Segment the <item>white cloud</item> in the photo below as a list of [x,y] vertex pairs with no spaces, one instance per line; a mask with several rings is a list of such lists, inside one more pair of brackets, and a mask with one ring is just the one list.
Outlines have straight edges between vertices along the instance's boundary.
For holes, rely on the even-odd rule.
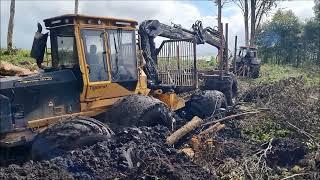
[[[140,22],[147,19],[157,19],[164,23],[168,24],[172,23],[180,24],[188,30],[196,20],[202,20],[204,26],[217,26],[216,12],[212,12],[212,16],[203,15],[198,7],[187,1],[84,1],[80,0],[79,7],[79,12],[85,14],[103,16],[109,16],[134,19]],[[67,1],[29,1],[16,1],[16,9],[14,33],[14,43],[17,48],[31,49],[34,32],[36,31],[36,23],[39,22],[46,18],[74,12],[74,2],[69,0]],[[238,34],[238,43],[239,45],[243,44],[244,39],[243,22],[243,17],[239,8],[231,3],[229,3],[223,10],[223,22],[229,22],[229,48],[233,50],[234,36]],[[280,2],[278,7],[282,8],[291,9],[302,19],[313,16],[313,1],[293,1],[289,2]],[[1,47],[5,47],[6,39],[7,27],[9,16],[9,11],[10,1],[1,1]],[[215,48],[208,46],[200,46],[198,52],[206,55],[215,52]]]
[[299,17],[299,19],[303,21],[306,19],[314,16],[314,12],[312,8],[313,8],[314,4],[314,1],[312,0],[308,1],[291,1],[283,2],[279,3],[278,9],[279,8],[285,10],[292,10],[295,14],[295,15]]
[[[14,44],[17,48],[30,49],[32,44],[34,33],[37,28],[36,24],[46,18],[72,12],[74,3],[71,1],[16,1],[16,11],[14,19],[14,33],[13,38]],[[5,47],[6,45],[7,26],[9,18],[9,13],[10,1],[1,1],[1,47]]]

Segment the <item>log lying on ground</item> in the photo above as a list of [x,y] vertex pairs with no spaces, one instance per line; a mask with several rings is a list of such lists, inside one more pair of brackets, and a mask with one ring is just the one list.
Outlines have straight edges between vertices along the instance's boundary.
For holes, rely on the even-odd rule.
[[5,76],[12,76],[19,75],[17,76],[25,75],[29,75],[35,73],[33,72],[28,69],[16,66],[10,63],[6,62],[0,62],[0,75]]
[[200,118],[196,116],[192,118],[193,119],[183,126],[177,130],[166,139],[166,144],[171,145],[175,144],[180,139],[184,136],[190,132],[203,124],[203,120]]
[[252,114],[257,114],[264,111],[269,109],[261,109],[261,111],[258,111],[248,112],[232,115],[213,121],[206,123],[204,123],[204,121],[198,117],[196,116],[190,121],[172,134],[166,139],[166,144],[171,145],[175,144],[177,142],[184,136],[198,127],[203,126],[214,124],[205,130],[198,134],[201,135],[202,135],[210,133],[215,133],[219,131],[225,127],[225,125],[220,123],[220,122],[224,121],[238,117],[240,117]]
[[182,151],[190,157],[192,158],[195,156],[193,155],[199,154],[196,152],[201,152],[206,149],[207,146],[213,146],[215,143],[214,136],[211,135],[216,133],[225,127],[225,125],[220,123],[216,123],[205,130],[196,135],[193,135],[190,142],[191,148],[193,151],[182,149]]
[[217,123],[211,126],[205,130],[199,133],[199,135],[205,135],[211,133],[215,133],[219,131],[225,127],[225,125],[220,123],[220,122]]

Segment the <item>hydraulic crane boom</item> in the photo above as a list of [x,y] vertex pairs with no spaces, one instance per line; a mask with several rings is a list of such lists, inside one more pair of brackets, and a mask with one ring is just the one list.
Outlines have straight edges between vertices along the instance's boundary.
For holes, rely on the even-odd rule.
[[222,40],[224,44],[224,39],[221,39],[218,31],[210,27],[203,28],[201,21],[197,21],[193,24],[191,28],[193,30],[188,30],[180,26],[175,24],[171,26],[161,23],[157,20],[146,20],[141,23],[139,27],[139,34],[141,38],[141,47],[143,51],[143,55],[146,61],[146,65],[144,69],[147,74],[149,81],[149,87],[158,87],[161,83],[159,79],[156,67],[157,61],[157,56],[160,50],[156,48],[154,40],[157,36],[178,40],[185,39],[194,39],[196,42],[196,44],[202,44],[207,43],[215,47],[219,50],[221,42]]

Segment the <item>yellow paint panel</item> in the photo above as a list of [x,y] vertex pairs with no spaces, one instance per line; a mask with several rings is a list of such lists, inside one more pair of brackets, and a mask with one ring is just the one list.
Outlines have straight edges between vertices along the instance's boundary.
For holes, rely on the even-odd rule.
[[174,93],[164,93],[166,94],[161,94],[155,95],[155,99],[156,98],[168,105],[171,110],[174,111],[175,111],[184,107],[185,105],[185,100],[179,97]]
[[136,94],[148,95],[150,93],[150,89],[148,89],[147,84],[147,77],[143,70],[140,68],[138,68],[138,83],[136,88],[135,93]]
[[135,93],[128,90],[120,85],[116,83],[90,83],[90,85],[87,90],[86,99],[85,101],[90,101],[95,100],[112,98],[117,97],[125,96]]
[[114,104],[116,102],[122,99],[123,98],[125,97],[119,97],[117,98],[105,99],[96,101],[88,102],[87,102],[85,107],[89,110],[92,109],[98,109],[104,107],[105,107],[104,109],[106,110],[108,106],[110,106]]
[[97,109],[94,111],[81,112],[79,113],[69,114],[58,116],[46,118],[30,121],[28,121],[28,127],[31,128],[38,128],[47,126],[60,120],[61,120],[65,119],[69,117],[82,116],[87,116],[91,117],[99,114],[105,111],[104,109]]

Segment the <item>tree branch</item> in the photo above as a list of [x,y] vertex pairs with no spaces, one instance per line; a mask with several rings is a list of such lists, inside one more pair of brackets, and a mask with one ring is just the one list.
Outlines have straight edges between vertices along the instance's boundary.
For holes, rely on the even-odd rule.
[[297,176],[309,175],[308,174],[310,173],[298,173],[300,174],[295,174],[281,179],[281,180],[285,180],[293,178]]
[[216,123],[224,121],[238,117],[240,117],[248,115],[252,115],[257,114],[263,112],[263,109],[262,109],[259,111],[246,112],[244,113],[236,114],[228,116],[225,117],[220,119],[208,122],[203,124],[202,126],[210,125]]
[[244,6],[244,4],[243,0],[232,0],[241,10],[243,14],[245,10]]

